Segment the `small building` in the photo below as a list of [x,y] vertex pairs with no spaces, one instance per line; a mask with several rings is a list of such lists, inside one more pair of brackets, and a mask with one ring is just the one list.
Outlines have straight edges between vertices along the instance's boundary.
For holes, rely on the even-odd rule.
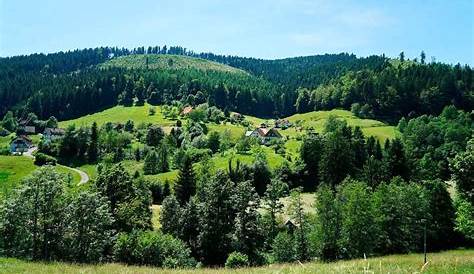
[[245,135],[248,137],[251,137],[258,138],[262,144],[267,144],[271,141],[273,140],[282,138],[281,134],[280,134],[276,128],[265,128],[259,127],[252,131],[247,131]]
[[21,132],[21,134],[32,135],[32,134],[36,134],[36,130],[35,126],[23,126],[19,127],[19,132]]
[[189,106],[187,106],[181,111],[180,115],[185,116],[192,112],[193,111],[193,107]]
[[22,135],[13,139],[10,143],[10,152],[13,153],[21,153],[25,152],[30,148],[32,147],[32,143],[31,139],[24,135]]
[[65,132],[64,129],[58,128],[45,128],[44,133],[43,131],[43,136],[46,140],[50,141],[54,141],[55,140],[60,139],[64,136]]
[[245,116],[239,113],[233,113],[231,117],[233,119],[236,121],[243,121],[245,117],[243,117]]
[[286,119],[279,119],[275,121],[275,126],[276,128],[280,128],[285,129],[291,127],[291,125],[292,125],[290,121]]

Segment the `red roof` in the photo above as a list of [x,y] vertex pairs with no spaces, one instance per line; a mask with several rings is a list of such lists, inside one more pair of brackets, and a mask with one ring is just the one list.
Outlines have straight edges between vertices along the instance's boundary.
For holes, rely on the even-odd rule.
[[193,111],[193,107],[189,106],[188,106],[184,108],[181,113],[182,115],[186,115]]

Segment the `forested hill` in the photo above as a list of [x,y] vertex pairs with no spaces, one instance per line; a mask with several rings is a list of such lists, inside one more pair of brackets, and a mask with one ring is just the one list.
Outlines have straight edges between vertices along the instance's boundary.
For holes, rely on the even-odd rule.
[[222,63],[248,71],[255,75],[260,76],[270,81],[286,87],[288,89],[294,90],[299,87],[313,88],[332,79],[342,75],[346,72],[351,71],[356,71],[362,69],[381,69],[389,59],[381,56],[372,56],[365,58],[358,58],[353,54],[344,53],[336,54],[329,54],[270,60],[232,56],[227,56],[217,55],[210,53],[202,53],[195,55],[202,58],[211,60]]
[[295,113],[340,107],[353,110],[355,114],[364,117],[381,119],[395,123],[402,117],[426,114],[439,114],[444,106],[452,104],[469,112],[474,106],[473,73],[469,66],[455,66],[439,63],[426,63],[423,56],[418,60],[407,61],[402,54],[397,60],[379,56],[360,58],[348,53],[320,55],[273,60],[217,55],[210,53],[195,53],[183,47],[138,47],[132,50],[106,47],[48,54],[37,54],[4,58],[0,58],[0,115],[4,115],[8,110],[13,110],[21,117],[22,113],[35,112],[41,119],[53,115],[60,119],[71,119],[119,104],[128,105],[148,101],[154,104],[170,103],[176,99],[191,105],[208,102],[221,108],[259,116],[272,117],[288,116]]

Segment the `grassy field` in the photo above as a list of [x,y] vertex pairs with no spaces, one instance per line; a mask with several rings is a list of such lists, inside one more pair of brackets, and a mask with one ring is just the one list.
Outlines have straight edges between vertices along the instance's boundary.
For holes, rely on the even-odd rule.
[[178,274],[182,273],[215,274],[219,273],[228,274],[270,273],[293,274],[326,273],[397,273],[443,273],[450,274],[473,273],[474,269],[474,250],[455,250],[428,254],[428,264],[423,267],[423,254],[395,255],[370,258],[366,260],[362,259],[327,263],[314,262],[302,264],[291,264],[273,265],[256,268],[229,269],[219,268],[212,269],[204,268],[200,269],[178,270],[162,269],[149,267],[129,266],[113,263],[115,264],[82,265],[62,263],[58,262],[51,263],[31,262],[10,258],[0,258],[0,273],[21,273],[42,274],[46,273],[50,274],[61,273],[124,273],[159,273]]
[[165,55],[149,54],[147,55],[137,55],[121,56],[110,60],[100,65],[101,68],[116,67],[120,67],[132,69],[143,69],[147,68],[147,60],[148,62],[148,69],[174,70],[185,69],[196,69],[206,71],[208,70],[224,72],[248,74],[244,71],[227,65],[203,59],[192,57],[177,55]]
[[108,122],[120,123],[124,123],[128,120],[134,121],[135,125],[142,123],[152,123],[159,124],[163,126],[167,126],[174,125],[175,121],[170,120],[166,119],[162,113],[160,106],[155,106],[156,114],[152,116],[149,115],[149,110],[152,106],[148,104],[143,105],[145,106],[134,106],[130,107],[118,106],[113,107],[100,112],[84,116],[76,119],[64,121],[59,122],[59,127],[64,128],[74,123],[76,126],[91,125],[95,121],[99,126]]
[[[380,121],[369,119],[362,119],[354,116],[351,111],[335,109],[328,111],[316,111],[300,114],[296,114],[286,118],[294,124],[304,129],[312,129],[317,132],[322,132],[325,124],[329,116],[334,116],[339,119],[343,119],[347,121],[348,125],[354,127],[359,125],[366,136],[373,136],[383,143],[387,139],[391,139],[400,135],[400,134],[396,127],[387,125]],[[298,131],[296,126],[281,131],[281,135],[292,137],[301,136],[305,135],[305,131]]]
[[[0,156],[0,196],[6,195],[15,187],[20,183],[23,178],[31,174],[38,167],[33,164],[33,159],[23,156]],[[71,174],[74,183],[78,183],[80,180],[80,175],[76,172],[67,169],[61,166],[57,166],[56,169],[60,172],[64,174]]]

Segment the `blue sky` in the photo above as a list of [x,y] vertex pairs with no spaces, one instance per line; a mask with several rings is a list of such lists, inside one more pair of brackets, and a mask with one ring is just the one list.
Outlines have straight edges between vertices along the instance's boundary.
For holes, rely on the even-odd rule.
[[474,0],[429,0],[425,1],[391,0],[383,1],[361,0],[357,1],[305,0],[200,0],[189,1],[147,0],[121,1],[97,0],[66,1],[52,0],[31,1],[21,0],[0,0],[0,56],[6,56],[101,46],[134,47],[144,45],[180,45],[192,50],[263,58],[276,58],[329,53],[348,52],[363,56],[384,53],[389,56],[397,56],[402,49],[409,58],[418,57],[421,50],[425,50],[428,60],[435,56],[436,60],[451,63],[474,64]]

